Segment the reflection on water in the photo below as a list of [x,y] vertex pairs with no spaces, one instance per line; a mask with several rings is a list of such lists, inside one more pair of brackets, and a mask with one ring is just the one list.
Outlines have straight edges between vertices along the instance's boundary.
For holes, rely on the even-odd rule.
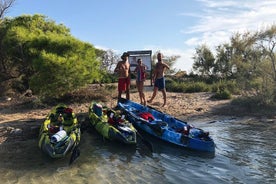
[[70,166],[68,164],[70,155],[65,158],[57,160],[50,159],[39,150],[37,144],[37,140],[22,141],[14,144],[3,143],[0,147],[0,173],[1,183],[101,183],[172,183],[275,183],[276,153],[275,123],[250,122],[244,123],[236,121],[227,121],[207,123],[199,123],[194,125],[209,131],[216,143],[216,153],[212,155],[204,153],[181,149],[142,134],[144,138],[148,139],[153,145],[153,153],[141,142],[136,146],[131,147],[106,141],[94,132],[90,133],[86,132],[83,134],[80,147],[81,153],[80,157]]

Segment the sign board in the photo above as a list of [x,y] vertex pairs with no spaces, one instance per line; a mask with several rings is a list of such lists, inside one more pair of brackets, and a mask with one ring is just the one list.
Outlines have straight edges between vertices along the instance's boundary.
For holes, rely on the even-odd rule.
[[152,67],[152,63],[151,59],[152,51],[150,50],[145,50],[141,51],[128,51],[127,53],[129,54],[129,58],[130,68],[131,72],[133,72],[138,64],[137,65],[137,60],[140,59],[142,59],[142,62],[145,66],[146,64],[146,69],[149,73],[151,71]]

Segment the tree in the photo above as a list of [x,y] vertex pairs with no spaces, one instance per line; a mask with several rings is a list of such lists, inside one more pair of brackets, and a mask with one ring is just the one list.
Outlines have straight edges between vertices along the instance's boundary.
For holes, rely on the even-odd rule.
[[215,75],[218,76],[222,77],[224,79],[230,76],[232,76],[233,73],[232,68],[233,66],[231,62],[232,56],[232,50],[233,50],[231,46],[228,45],[230,44],[224,44],[219,46],[218,46],[216,50],[217,54],[216,53],[216,58],[214,67],[214,71],[213,69]]
[[235,74],[240,88],[245,90],[247,91],[251,91],[252,89],[257,87],[255,82],[255,84],[251,83],[258,78],[259,74],[258,72],[259,66],[262,60],[261,59],[261,54],[256,46],[256,33],[253,33],[247,32],[243,34],[238,33],[231,37],[231,47],[233,48],[232,53],[232,57],[231,61],[233,65],[237,66],[237,73]]
[[262,62],[259,68],[259,72],[261,87],[261,93],[262,101],[267,104],[272,104],[270,103],[276,102],[276,94],[275,96],[276,88],[276,60],[275,56],[276,36],[276,25],[272,25],[271,27],[264,30],[258,32],[256,38],[256,44],[262,57]]
[[263,54],[264,58],[266,58],[270,60],[273,71],[273,78],[276,83],[276,58],[275,54],[276,46],[276,25],[272,25],[271,28],[259,32],[257,37],[258,39],[258,43],[256,43],[260,46],[262,54]]
[[193,65],[193,70],[195,70],[195,72],[204,77],[211,77],[209,76],[213,75],[213,71],[215,64],[215,59],[210,49],[205,45],[202,45],[197,48],[196,47],[196,52],[194,56],[193,57],[194,62]]
[[113,73],[113,71],[115,67],[119,60],[119,56],[115,54],[112,50],[106,50],[108,51],[104,51],[102,55],[102,63],[101,67],[102,69],[107,71],[109,73]]
[[3,69],[5,70],[4,60],[5,60],[4,52],[4,48],[2,46],[3,36],[4,38],[5,32],[3,28],[2,30],[2,25],[4,18],[4,17],[7,12],[13,5],[15,1],[16,0],[1,0],[0,3],[0,30],[1,28],[0,35],[0,69],[0,81],[1,83],[4,79],[5,78],[3,74]]
[[0,22],[1,24],[1,20],[4,18],[5,14],[8,10],[9,9],[12,7],[15,1],[16,0],[0,0]]
[[231,62],[237,65],[237,73],[236,75],[239,86],[243,91],[247,92],[251,95],[253,94],[259,99],[261,104],[271,104],[273,101],[275,95],[274,94],[276,90],[275,81],[275,39],[276,37],[275,26],[259,32],[249,32],[242,34],[236,33],[231,39],[231,45],[233,49],[232,58]]
[[57,25],[54,21],[48,19],[42,15],[25,15],[11,19],[6,19],[0,28],[0,32],[5,32],[1,46],[5,51],[3,54],[5,58],[3,63],[5,67],[5,73],[9,74],[11,78],[16,78],[25,88],[29,88],[34,91],[34,93],[45,97],[47,96],[56,97],[77,89],[100,78],[100,62],[96,59],[95,49],[92,44],[82,42],[71,36],[70,30],[61,24]]

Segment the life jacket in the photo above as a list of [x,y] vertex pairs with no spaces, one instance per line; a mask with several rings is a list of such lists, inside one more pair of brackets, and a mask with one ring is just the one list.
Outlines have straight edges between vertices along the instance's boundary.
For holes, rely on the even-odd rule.
[[153,121],[154,119],[154,117],[151,113],[147,112],[144,112],[137,114],[142,118],[149,121]]

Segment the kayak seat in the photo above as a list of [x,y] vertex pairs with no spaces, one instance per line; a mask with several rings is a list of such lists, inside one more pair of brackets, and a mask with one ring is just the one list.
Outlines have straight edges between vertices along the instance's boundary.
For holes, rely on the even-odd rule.
[[168,123],[163,121],[159,121],[157,122],[159,126],[163,127],[167,127],[168,125]]
[[142,118],[151,122],[152,121],[155,119],[153,115],[151,113],[147,112],[142,112],[137,115]]
[[69,120],[64,120],[63,125],[66,126],[72,126],[74,121],[75,120],[71,119]]
[[99,117],[101,117],[103,113],[103,108],[101,104],[99,104],[95,103],[94,105],[93,103],[93,112]]

